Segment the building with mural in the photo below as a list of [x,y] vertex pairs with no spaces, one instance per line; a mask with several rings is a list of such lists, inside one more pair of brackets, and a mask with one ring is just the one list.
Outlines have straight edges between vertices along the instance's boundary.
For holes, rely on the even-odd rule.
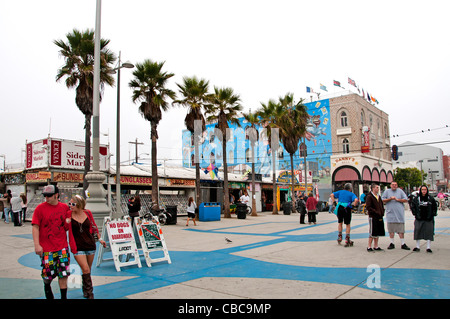
[[[313,189],[320,195],[320,199],[326,201],[331,192],[341,188],[345,182],[353,183],[355,193],[359,194],[368,189],[371,181],[387,185],[392,179],[392,166],[391,162],[388,115],[356,93],[341,96],[305,103],[309,117],[306,134],[293,158],[296,191],[305,191],[304,182],[305,161],[300,152],[302,144],[306,145],[306,171],[311,181],[307,181],[308,192]],[[239,119],[240,126],[232,125],[225,139],[227,144],[227,161],[230,172],[249,172],[252,163],[251,154],[251,145],[247,131],[250,127],[243,117]],[[217,123],[209,123],[206,128],[199,146],[199,154],[200,167],[205,170],[211,164],[220,169],[223,157],[221,133],[215,127]],[[273,146],[269,144],[265,128],[257,126],[258,137],[255,143],[255,173],[268,178],[272,176],[272,158],[271,153]],[[290,156],[280,141],[276,151],[276,172],[279,194],[289,196],[290,180]],[[183,167],[194,167],[194,148],[192,134],[185,129],[182,133]]]

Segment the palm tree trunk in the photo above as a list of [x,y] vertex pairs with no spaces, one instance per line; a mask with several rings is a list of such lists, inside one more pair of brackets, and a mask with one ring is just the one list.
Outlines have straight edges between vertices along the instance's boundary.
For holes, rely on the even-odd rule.
[[295,210],[296,197],[295,194],[295,179],[293,165],[293,154],[290,154],[291,170],[291,178],[292,196],[292,212],[296,211]]
[[91,146],[91,139],[90,141],[91,133],[91,115],[85,115],[85,163],[84,167],[83,188],[83,197],[86,198],[86,191],[88,187],[88,183],[86,179],[86,175],[90,170]]
[[151,152],[152,162],[152,204],[154,208],[156,204],[156,209],[159,209],[158,186],[158,180],[157,159],[157,137],[156,133],[157,129],[157,125],[152,122],[151,123],[151,136],[152,148]]
[[200,167],[199,158],[200,160],[199,151],[199,147],[197,139],[197,136],[195,136],[194,151],[195,170],[196,172],[196,203],[197,207],[199,206],[200,202]]
[[[229,199],[229,194],[228,177],[227,166],[226,145],[226,141],[224,138],[222,143],[223,151],[223,159],[224,179],[224,218],[231,218],[230,208]],[[222,135],[225,136],[225,134]]]
[[276,158],[276,151],[278,150],[273,150],[272,148],[272,165],[273,171],[272,175],[273,179],[273,212],[272,214],[276,215],[278,214],[278,210],[277,203],[278,202],[277,197],[277,193],[276,174],[276,166],[275,162]]
[[254,143],[251,142],[252,146],[251,149],[252,147],[252,212],[251,216],[257,216],[256,207],[255,188],[255,164],[254,147]]

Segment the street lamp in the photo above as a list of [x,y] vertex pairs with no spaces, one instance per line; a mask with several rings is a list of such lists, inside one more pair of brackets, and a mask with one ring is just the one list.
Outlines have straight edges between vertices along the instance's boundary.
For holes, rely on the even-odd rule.
[[116,134],[116,213],[111,216],[113,218],[118,218],[122,217],[121,206],[121,195],[120,172],[120,68],[134,68],[134,65],[128,61],[121,64],[121,53],[119,50],[118,66],[110,71],[109,73],[115,74],[117,70],[117,111]]

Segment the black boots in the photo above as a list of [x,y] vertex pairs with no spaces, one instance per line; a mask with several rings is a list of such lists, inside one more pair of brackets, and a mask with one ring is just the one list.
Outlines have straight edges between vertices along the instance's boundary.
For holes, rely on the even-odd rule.
[[89,273],[87,274],[82,274],[82,286],[83,294],[84,298],[89,299],[94,299],[93,288],[91,277],[91,274]]

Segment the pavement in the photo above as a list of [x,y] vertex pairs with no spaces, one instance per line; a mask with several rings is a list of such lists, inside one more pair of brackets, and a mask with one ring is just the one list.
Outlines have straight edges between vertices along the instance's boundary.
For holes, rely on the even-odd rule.
[[[367,215],[353,214],[351,239],[355,242],[353,248],[337,244],[337,226],[336,215],[321,211],[317,216],[317,224],[299,224],[299,214],[284,215],[281,211],[278,216],[265,212],[242,219],[222,217],[220,221],[197,222],[198,226],[194,226],[192,222],[186,227],[186,217],[178,217],[177,225],[166,225],[162,227],[171,260],[170,264],[164,260],[147,267],[143,254],[141,258],[142,268],[127,266],[117,272],[112,261],[104,261],[96,268],[97,254],[92,271],[95,299],[175,299],[183,302],[187,300],[262,299],[266,300],[289,299],[450,299],[450,211],[439,212],[435,220],[435,240],[431,243],[432,253],[426,253],[426,241],[421,241],[421,252],[412,252],[415,245],[413,238],[414,220],[410,211],[406,211],[406,243],[412,249],[408,251],[400,249],[400,240],[396,234],[395,241],[396,249],[386,250],[390,242],[388,236],[380,238],[381,252],[366,252],[369,225]],[[26,222],[24,227],[15,227],[0,221],[0,299],[44,299],[44,294],[40,271],[40,259],[34,252],[30,222]],[[68,299],[83,299],[79,283],[80,270],[72,255]],[[52,284],[55,297],[59,297],[56,279]]]

